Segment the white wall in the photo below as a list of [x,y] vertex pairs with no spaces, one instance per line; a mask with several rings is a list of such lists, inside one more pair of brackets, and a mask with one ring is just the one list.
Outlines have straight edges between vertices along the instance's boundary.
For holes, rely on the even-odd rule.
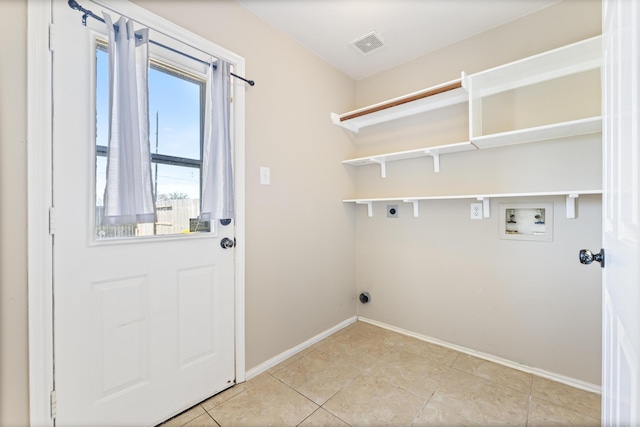
[[[372,293],[372,303],[357,306],[362,316],[437,339],[592,384],[600,385],[601,341],[601,272],[599,267],[578,264],[578,251],[583,248],[601,248],[601,196],[580,197],[578,219],[566,220],[564,197],[497,199],[491,200],[491,219],[470,220],[470,200],[421,202],[419,219],[412,216],[412,205],[399,202],[400,219],[386,219],[386,203],[374,204],[374,218],[367,217],[365,207],[356,205],[357,289]],[[601,189],[601,143],[598,135],[441,156],[440,173],[435,175],[430,157],[387,164],[387,178],[381,179],[378,166],[356,167],[356,197],[390,197]],[[461,71],[472,73],[600,34],[600,1],[565,1],[532,15],[448,47],[357,83],[358,107],[457,78]],[[587,116],[600,114],[599,73],[583,75],[571,85],[541,87],[509,94],[491,105],[500,109],[492,118],[494,130],[504,130],[505,125],[526,126],[546,119],[569,120],[576,110]],[[356,157],[469,140],[466,104],[367,129],[354,139]],[[533,242],[498,239],[499,204],[514,202],[553,202],[555,211],[554,242]]]

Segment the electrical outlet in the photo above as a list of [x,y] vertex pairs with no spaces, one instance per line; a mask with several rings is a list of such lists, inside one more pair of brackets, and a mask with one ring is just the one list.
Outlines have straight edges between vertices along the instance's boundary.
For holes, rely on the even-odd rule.
[[387,217],[390,218],[397,218],[399,217],[398,210],[398,206],[396,205],[387,205]]
[[481,203],[471,203],[470,214],[470,218],[473,220],[478,219],[482,219],[483,217],[483,204]]

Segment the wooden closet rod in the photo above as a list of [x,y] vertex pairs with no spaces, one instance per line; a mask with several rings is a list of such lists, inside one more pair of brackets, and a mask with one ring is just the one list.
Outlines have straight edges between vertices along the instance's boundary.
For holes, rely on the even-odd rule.
[[360,111],[341,117],[340,116],[340,121],[344,121],[348,120],[379,111],[428,97],[445,92],[457,89],[462,87],[462,82],[460,81],[418,94],[379,105]]

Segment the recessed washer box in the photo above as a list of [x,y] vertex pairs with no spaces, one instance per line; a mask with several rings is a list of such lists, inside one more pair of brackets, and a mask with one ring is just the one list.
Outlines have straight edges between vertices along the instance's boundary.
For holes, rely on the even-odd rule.
[[499,229],[500,239],[538,241],[553,241],[553,203],[519,203],[515,204],[500,204]]

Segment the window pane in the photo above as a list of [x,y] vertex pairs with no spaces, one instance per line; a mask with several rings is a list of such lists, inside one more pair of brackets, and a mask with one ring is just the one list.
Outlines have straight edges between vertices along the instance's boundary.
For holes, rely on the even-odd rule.
[[103,46],[96,49],[96,226],[95,235],[97,239],[190,233],[197,231],[210,231],[208,222],[198,222],[200,208],[202,119],[203,107],[201,94],[204,89],[204,82],[195,79],[189,75],[180,75],[178,71],[155,63],[149,71],[150,144],[152,160],[152,174],[158,219],[156,223],[115,226],[101,226],[104,193],[106,184],[106,148],[108,144],[108,55]]
[[149,71],[149,113],[151,125],[150,134],[152,152],[162,154],[191,159],[201,160],[200,138],[200,93],[201,85],[151,67]]

